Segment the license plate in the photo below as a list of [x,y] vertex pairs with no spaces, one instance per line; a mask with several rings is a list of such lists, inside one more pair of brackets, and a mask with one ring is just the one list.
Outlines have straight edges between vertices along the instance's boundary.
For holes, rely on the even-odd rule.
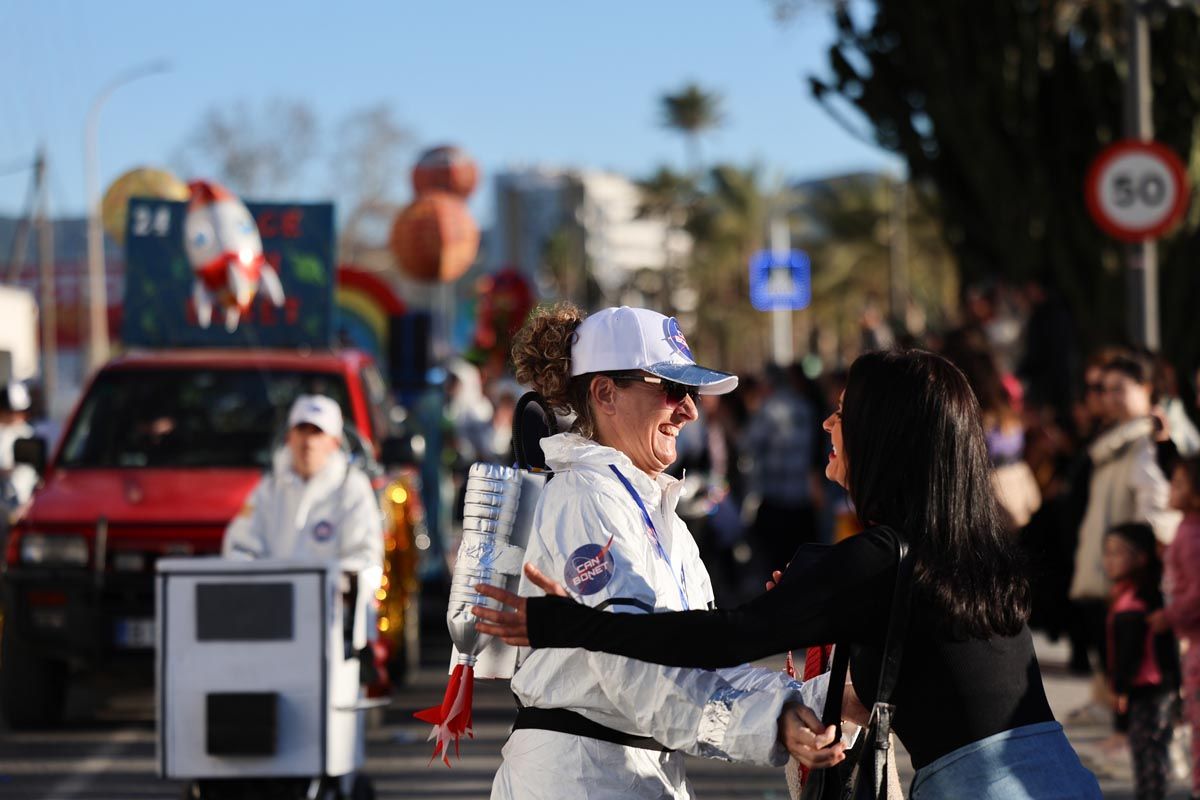
[[117,647],[133,649],[149,649],[155,646],[155,628],[153,619],[127,618],[117,620],[115,630],[115,643]]

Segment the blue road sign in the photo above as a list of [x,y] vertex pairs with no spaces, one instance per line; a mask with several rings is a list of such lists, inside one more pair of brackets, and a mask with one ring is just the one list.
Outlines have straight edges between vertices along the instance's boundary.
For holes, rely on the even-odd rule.
[[755,309],[762,311],[799,310],[808,307],[811,302],[811,279],[810,260],[805,252],[797,250],[779,254],[769,250],[763,250],[754,254],[749,263],[750,300]]

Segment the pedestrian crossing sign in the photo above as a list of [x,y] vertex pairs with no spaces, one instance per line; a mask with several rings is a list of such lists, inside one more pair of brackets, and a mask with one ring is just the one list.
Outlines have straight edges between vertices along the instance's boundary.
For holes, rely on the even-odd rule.
[[750,300],[754,308],[761,311],[798,310],[806,308],[811,304],[811,271],[809,258],[803,251],[795,250],[780,253],[770,250],[761,250],[754,254],[749,263]]

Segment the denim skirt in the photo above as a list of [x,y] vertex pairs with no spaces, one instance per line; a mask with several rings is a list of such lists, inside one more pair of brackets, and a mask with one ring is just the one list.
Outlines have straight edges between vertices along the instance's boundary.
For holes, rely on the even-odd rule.
[[1083,766],[1058,722],[1051,721],[1020,727],[982,739],[950,752],[917,771],[909,791],[909,800],[1100,800],[1102,796],[1096,777]]

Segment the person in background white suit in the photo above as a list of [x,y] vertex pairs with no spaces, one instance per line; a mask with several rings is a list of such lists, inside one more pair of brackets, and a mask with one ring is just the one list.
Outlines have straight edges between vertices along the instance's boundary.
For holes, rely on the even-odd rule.
[[[0,384],[0,504],[5,514],[15,513],[28,502],[38,481],[38,476],[32,467],[26,464],[16,464],[14,460],[14,445],[19,440],[35,436],[37,431],[28,423],[28,416],[31,406],[31,398],[25,385],[16,380],[5,384]],[[1,531],[4,525],[0,524]]]
[[384,547],[381,510],[367,475],[350,465],[341,448],[344,418],[336,401],[321,395],[303,395],[295,401],[289,413],[286,445],[274,453],[273,466],[250,495],[241,513],[227,527],[221,551],[226,558],[295,558],[339,561],[344,572],[361,573],[371,568],[382,569]]

